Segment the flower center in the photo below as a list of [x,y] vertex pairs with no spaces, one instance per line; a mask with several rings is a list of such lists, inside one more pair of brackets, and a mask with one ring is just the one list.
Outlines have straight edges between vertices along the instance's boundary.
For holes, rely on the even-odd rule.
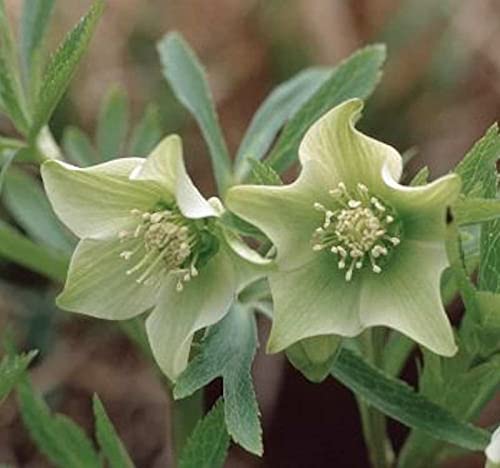
[[312,248],[316,251],[327,249],[338,257],[338,269],[346,270],[345,276],[346,282],[351,280],[355,269],[359,270],[368,264],[374,273],[381,273],[383,265],[392,249],[401,243],[401,224],[392,208],[377,198],[371,195],[365,185],[358,183],[355,190],[351,192],[347,191],[345,184],[339,183],[337,188],[329,191],[335,203],[335,207],[332,211],[319,203],[314,204],[315,209],[324,213],[324,223],[315,230],[312,239]]
[[174,274],[177,278],[177,291],[182,291],[185,283],[197,275],[201,260],[205,263],[216,251],[218,247],[218,242],[215,236],[210,233],[207,220],[191,220],[184,217],[176,206],[169,207],[162,206],[152,211],[131,210],[131,214],[139,220],[134,232],[123,231],[118,234],[123,241],[133,239],[143,240],[132,250],[125,250],[120,253],[120,257],[127,261],[135,260],[136,262],[131,268],[126,271],[127,275],[138,274],[137,282],[146,284],[159,274],[169,272]]

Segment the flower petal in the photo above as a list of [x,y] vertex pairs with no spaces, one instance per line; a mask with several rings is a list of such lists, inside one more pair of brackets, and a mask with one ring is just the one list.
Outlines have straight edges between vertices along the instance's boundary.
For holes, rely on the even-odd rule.
[[271,274],[269,278],[275,307],[273,323],[271,333],[267,347],[269,352],[278,352],[303,339],[315,336],[326,335],[354,336],[362,331],[359,315],[360,287],[357,281],[346,282],[344,278],[345,273],[339,270],[333,257],[323,253],[318,255],[317,259],[296,270]]
[[363,326],[368,327],[382,325],[395,329],[440,355],[452,356],[457,350],[451,325],[443,307],[440,292],[440,275],[448,263],[444,243],[435,243],[411,241],[404,241],[394,252],[390,262],[380,275],[368,274],[364,276],[361,297],[360,315]]
[[103,238],[112,235],[117,235],[119,231],[127,229],[133,221],[131,214],[132,209],[149,209],[157,203],[161,195],[156,189],[149,184],[129,180],[129,174],[144,162],[138,158],[123,158],[86,168],[79,168],[63,162],[52,160],[45,162],[42,167],[42,176],[48,197],[58,217],[79,237]]
[[158,295],[159,285],[158,281],[148,284],[138,284],[135,276],[125,274],[129,266],[127,261],[120,257],[120,253],[126,250],[132,250],[136,245],[137,241],[101,240],[85,239],[79,243],[72,257],[64,290],[57,298],[57,303],[61,308],[95,317],[113,320],[124,320],[137,315],[152,307],[155,303]]
[[328,190],[335,187],[338,182],[327,178],[327,172],[322,164],[315,161],[308,161],[304,166],[299,178],[292,184],[285,186],[270,186],[244,185],[231,188],[228,192],[226,202],[228,207],[240,217],[253,224],[263,231],[277,247],[277,261],[282,269],[293,269],[305,264],[313,258],[314,253],[312,249],[311,239],[315,229],[319,227],[323,222],[324,215],[313,208],[315,202],[326,203],[330,202]]
[[195,186],[187,173],[183,158],[182,141],[178,135],[171,135],[162,140],[148,157],[142,167],[138,167],[131,176],[132,179],[138,179],[154,181],[164,190],[169,194],[175,196],[176,202],[184,216],[192,219],[216,216],[217,212],[201,194]]
[[446,212],[448,207],[455,202],[461,191],[461,180],[458,175],[452,174],[442,177],[429,184],[418,186],[403,186],[397,183],[388,172],[383,170],[383,179],[386,185],[385,194],[381,195],[396,211],[404,221],[404,238],[431,241],[444,239],[446,228]]
[[[485,448],[485,453],[488,460],[492,466],[492,468],[500,466],[500,425],[494,432],[491,437],[489,445]],[[489,468],[488,464],[486,468]]]
[[232,265],[225,250],[221,250],[200,270],[199,275],[186,284],[181,292],[176,291],[176,279],[170,275],[162,288],[157,305],[146,321],[146,327],[153,354],[160,367],[170,380],[175,380],[187,365],[192,340],[195,332],[219,321],[226,313],[234,298],[236,287]]
[[360,116],[364,103],[358,99],[351,99],[337,106],[328,112],[311,126],[304,137],[299,148],[299,157],[302,165],[311,160],[320,161],[337,178],[346,184],[347,188],[354,187],[358,183],[362,183],[375,193],[382,184],[382,170],[384,166],[394,180],[399,180],[402,172],[402,159],[398,152],[392,147],[367,136],[357,130],[354,125]]

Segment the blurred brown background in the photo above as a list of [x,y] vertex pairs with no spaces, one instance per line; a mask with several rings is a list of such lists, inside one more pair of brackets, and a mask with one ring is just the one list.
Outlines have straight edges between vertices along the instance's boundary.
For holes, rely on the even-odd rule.
[[[253,113],[272,87],[308,65],[332,65],[366,43],[381,41],[388,44],[389,57],[383,82],[368,105],[361,126],[369,133],[397,146],[401,152],[414,148],[419,152],[410,165],[410,172],[427,163],[434,177],[447,171],[462,157],[465,151],[499,115],[500,101],[500,4],[497,0],[110,0],[90,50],[52,124],[57,136],[68,123],[93,131],[100,101],[109,86],[119,83],[128,90],[132,105],[132,116],[138,118],[147,103],[158,102],[165,133],[179,132],[185,140],[187,159],[195,179],[208,196],[213,190],[206,149],[197,128],[184,110],[175,101],[162,78],[154,44],[165,32],[174,29],[182,32],[205,64],[230,149],[234,152]],[[53,292],[41,278],[15,267],[9,267],[0,288],[0,329],[7,320],[17,323],[27,348],[41,348],[43,357],[34,372],[34,380],[40,390],[49,392],[57,408],[90,429],[92,422],[90,399],[93,392],[99,393],[138,467],[166,467],[166,428],[167,402],[156,377],[137,351],[112,325],[78,318],[53,309]],[[227,467],[355,468],[367,466],[355,405],[348,391],[331,381],[319,386],[312,385],[286,365],[281,356],[259,356],[255,366],[256,385],[263,415],[266,453],[262,461],[233,449]],[[49,465],[36,452],[18,419],[14,402],[10,401],[0,412],[0,461],[19,467],[44,467]],[[88,1],[60,0],[54,13],[52,41],[53,46],[88,7]],[[13,20],[19,16],[21,0],[5,0]],[[405,432],[394,426],[394,441],[399,444]],[[8,134],[12,129],[0,117],[0,133]],[[481,466],[480,460],[466,459],[461,466]],[[207,399],[213,399],[219,389],[213,385]],[[264,343],[267,324],[262,322],[262,339]]]

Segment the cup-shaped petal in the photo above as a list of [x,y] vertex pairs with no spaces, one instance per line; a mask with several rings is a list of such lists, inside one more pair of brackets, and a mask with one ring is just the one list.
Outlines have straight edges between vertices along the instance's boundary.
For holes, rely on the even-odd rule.
[[293,183],[287,186],[270,186],[244,185],[231,188],[228,192],[226,201],[229,208],[242,218],[258,227],[270,238],[277,248],[277,261],[283,270],[296,268],[308,262],[313,258],[312,243],[312,236],[316,228],[321,224],[322,216],[318,211],[314,209],[314,203],[328,202],[328,188],[336,185],[338,181],[332,179],[322,164],[316,161],[309,161],[304,166],[299,178]]
[[236,290],[234,271],[228,253],[223,250],[215,256],[200,271],[199,275],[184,286],[181,292],[176,290],[176,282],[175,278],[168,278],[163,286],[156,306],[146,322],[146,328],[153,354],[161,369],[171,380],[175,380],[187,365],[193,335],[199,330],[218,322],[226,313],[234,297]]
[[119,254],[128,249],[136,248],[136,242],[130,241],[123,242],[117,239],[100,240],[88,239],[80,241],[72,257],[64,289],[57,299],[58,305],[63,309],[105,319],[116,320],[123,320],[133,317],[150,308],[155,304],[158,294],[159,285],[158,281],[138,284],[136,280],[137,276],[127,275],[127,263]]
[[355,124],[360,117],[364,102],[358,99],[351,99],[330,110],[310,127],[299,146],[299,158],[303,165],[310,160],[319,161],[329,170],[334,178],[342,182],[350,189],[361,183],[368,187],[372,192],[377,192],[379,188],[383,186],[381,175],[384,168],[389,172],[394,180],[399,180],[402,172],[402,159],[398,152],[390,146],[365,135],[355,128]]
[[51,160],[44,163],[41,171],[44,184],[48,197],[58,217],[80,238],[103,238],[116,235],[122,230],[129,228],[134,221],[131,213],[131,209],[147,210],[153,207],[161,198],[161,191],[150,184],[140,181],[131,181],[129,177],[130,173],[144,163],[141,158],[123,158],[86,168],[79,168],[63,162]]
[[217,212],[214,208],[201,194],[192,181],[187,173],[183,157],[182,142],[179,136],[175,135],[171,135],[162,140],[147,158],[144,164],[136,169],[132,175],[132,179],[143,180],[148,180],[156,183],[159,187],[175,197],[176,202],[183,215],[192,219],[217,216]]
[[381,325],[395,329],[440,355],[451,356],[457,351],[452,328],[443,306],[440,293],[440,275],[448,263],[444,242],[435,243],[412,241],[407,241],[402,243],[399,249],[395,250],[388,266],[380,275],[367,274],[363,277],[360,306],[360,318],[364,328]]
[[332,259],[323,254],[313,261],[293,271],[279,272],[271,274],[269,278],[274,302],[274,310],[272,330],[267,347],[269,352],[278,352],[303,339],[315,336],[332,334],[352,337],[363,331],[359,316],[360,287],[357,282],[345,283],[344,273],[337,269]]

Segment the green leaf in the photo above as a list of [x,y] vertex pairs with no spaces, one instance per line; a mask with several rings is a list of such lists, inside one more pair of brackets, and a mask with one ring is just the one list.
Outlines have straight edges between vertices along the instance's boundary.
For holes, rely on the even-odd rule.
[[156,105],[152,104],[147,107],[141,120],[135,128],[133,129],[129,147],[129,154],[132,156],[140,156],[149,154],[162,138],[162,127],[159,109]]
[[17,139],[12,138],[2,137],[0,135],[0,153],[1,153],[7,150],[16,150],[26,148],[27,144],[22,141]]
[[270,165],[265,162],[254,160],[249,160],[252,167],[251,180],[250,180],[252,184],[261,185],[282,185],[283,183],[280,177],[276,172]]
[[366,98],[371,94],[381,77],[381,68],[386,56],[385,46],[381,45],[371,45],[357,52],[341,63],[333,72],[331,76],[314,94],[296,114],[285,127],[277,143],[271,153],[268,161],[279,174],[288,168],[297,160],[299,143],[309,127],[328,110],[344,101],[355,97]]
[[33,125],[30,130],[30,136],[34,139],[40,130],[49,120],[52,114],[67,88],[76,70],[76,68],[87,49],[97,23],[101,16],[104,8],[104,0],[94,0],[93,4],[88,12],[73,29],[68,34],[51,59],[43,76],[42,85],[39,92],[35,107],[35,116]]
[[179,101],[188,109],[199,124],[209,149],[219,193],[223,195],[225,191],[231,184],[231,164],[229,155],[223,135],[219,125],[211,94],[203,68],[194,52],[185,41],[179,33],[168,33],[158,44],[158,50],[163,67],[163,73]]
[[133,468],[134,465],[123,444],[117,434],[115,429],[104,408],[98,396],[94,394],[93,401],[93,408],[96,424],[96,437],[99,445],[103,453],[107,459],[111,468]]
[[20,79],[17,57],[11,30],[5,8],[4,0],[0,0],[0,111],[3,110],[10,118],[20,133],[26,134],[29,125],[25,102]]
[[458,419],[445,409],[434,403],[422,395],[418,394],[408,385],[402,381],[387,375],[382,371],[370,365],[359,356],[343,348],[334,366],[331,374],[369,404],[391,417],[410,427],[419,429],[431,436],[471,450],[484,450],[489,441],[489,432],[473,426]]
[[476,224],[488,221],[492,221],[496,219],[500,218],[500,199],[476,198],[462,198],[456,202],[452,208],[457,224],[461,225]]
[[22,419],[32,438],[40,450],[56,467],[65,468],[97,468],[102,466],[98,456],[91,442],[79,426],[63,415],[53,415],[43,400],[35,394],[29,382],[25,379],[18,387],[19,401]]
[[199,352],[179,378],[174,389],[174,397],[177,399],[187,397],[219,376],[223,378],[223,391],[225,403],[225,419],[228,430],[234,441],[253,453],[261,455],[263,450],[261,436],[262,431],[259,420],[259,411],[252,383],[250,371],[257,345],[257,339],[255,319],[253,315],[248,309],[235,305],[223,320],[216,325],[210,328]]
[[21,61],[25,83],[32,92],[32,96],[36,96],[39,87],[43,64],[43,54],[45,42],[45,38],[54,5],[54,0],[24,0],[23,5],[21,21]]
[[[456,171],[462,178],[462,192],[470,197],[481,197],[494,199],[496,195],[496,163],[500,157],[500,137],[498,125],[494,124],[489,128],[484,137],[479,140],[467,154],[461,163],[457,166]],[[482,228],[480,246],[480,261],[478,285],[479,289],[494,292],[500,292],[500,235],[500,220],[487,222]]]
[[324,68],[312,68],[303,71],[274,89],[256,112],[239,147],[236,159],[236,172],[240,179],[244,178],[250,169],[246,161],[251,159],[258,160],[262,159],[274,140],[278,132],[288,119],[294,116],[305,103],[331,75],[332,70]]
[[[431,353],[425,352],[424,370],[420,380],[421,393],[432,401],[447,409],[456,417],[466,421],[472,420],[478,417],[485,404],[492,399],[500,383],[500,362],[498,358],[469,368],[467,361],[470,359],[463,355],[458,355],[450,360],[441,358]],[[399,467],[424,468],[432,465],[432,461],[444,447],[442,442],[434,439],[428,434],[417,430],[412,432],[405,444],[400,456]]]
[[10,392],[22,377],[29,365],[36,355],[38,351],[32,351],[25,354],[11,356],[9,355],[5,356],[0,362],[0,403],[5,399]]
[[183,449],[179,463],[179,468],[222,468],[228,449],[230,440],[225,426],[224,417],[224,404],[220,399],[205,417],[199,421]]
[[68,258],[57,251],[50,249],[41,247],[22,235],[13,228],[4,222],[0,222],[0,257],[14,262],[42,275],[59,282],[64,281],[68,264]]
[[81,167],[86,167],[98,163],[98,157],[96,151],[87,135],[79,129],[75,127],[67,127],[64,132],[62,142],[62,147],[65,154],[72,162]]
[[418,186],[427,184],[428,182],[430,172],[428,166],[423,166],[417,173],[413,178],[410,183],[409,185],[412,186]]
[[383,357],[384,371],[391,376],[396,376],[400,374],[411,352],[416,346],[415,342],[406,336],[394,330],[395,331],[391,331],[390,337],[383,349]]
[[129,121],[128,98],[126,92],[120,87],[113,87],[106,95],[101,106],[98,121],[96,138],[97,146],[101,160],[105,161],[117,158],[121,155],[122,148],[124,150],[125,141],[128,130]]
[[500,156],[500,137],[497,123],[490,127],[486,133],[469,151],[455,169],[455,172],[461,176],[462,180],[462,193],[468,196],[481,197],[487,196],[490,199],[491,193],[488,196],[486,192],[491,191],[491,186],[495,184],[496,180],[496,169],[495,165]]
[[74,238],[65,229],[54,213],[43,190],[38,181],[28,174],[13,168],[8,173],[5,182],[3,201],[16,222],[37,242],[70,255],[75,245]]

